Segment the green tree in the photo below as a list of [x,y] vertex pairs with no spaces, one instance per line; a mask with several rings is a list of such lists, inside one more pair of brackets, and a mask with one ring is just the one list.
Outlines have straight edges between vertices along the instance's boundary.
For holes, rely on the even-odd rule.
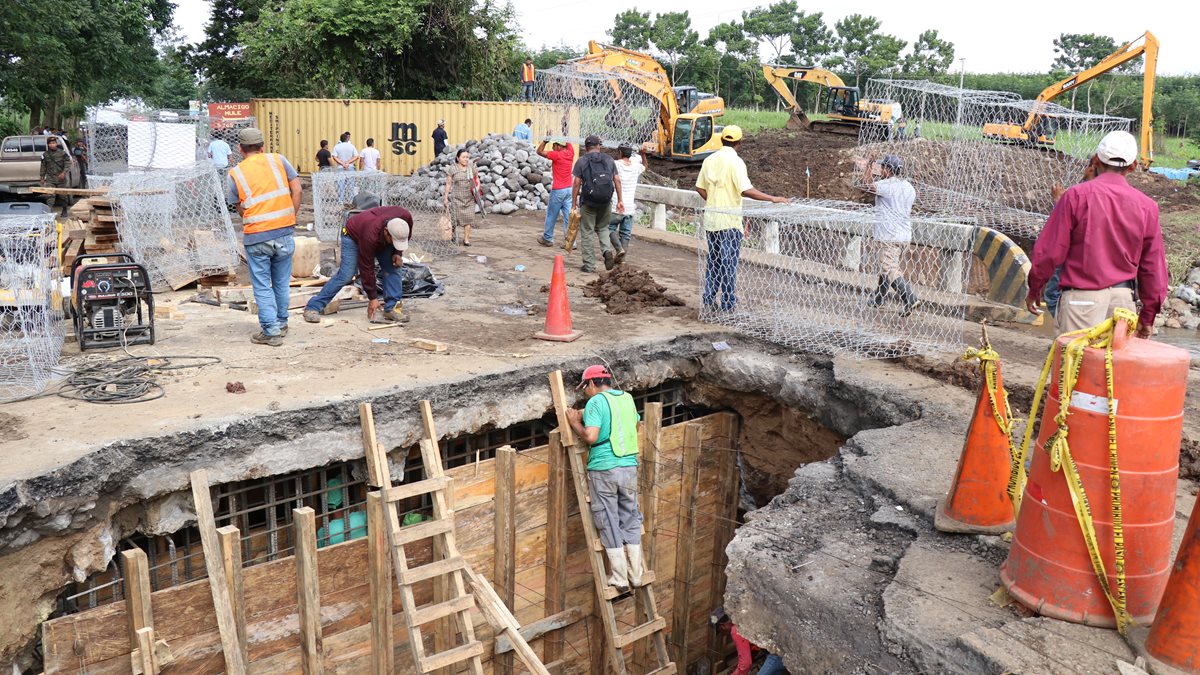
[[835,44],[833,31],[825,24],[822,11],[811,14],[801,11],[796,16],[790,39],[793,57],[797,65],[818,66],[834,50]]
[[830,64],[854,75],[856,86],[861,86],[862,78],[886,72],[897,67],[900,53],[908,43],[894,36],[879,32],[881,24],[877,18],[858,14],[852,14],[835,23],[838,49],[837,55],[829,60]]
[[652,32],[654,45],[668,65],[672,83],[676,82],[677,68],[682,57],[694,49],[699,42],[699,33],[692,29],[689,14],[687,10],[680,12],[671,12],[656,14]]
[[757,76],[754,66],[757,43],[747,35],[742,25],[734,20],[714,26],[702,44],[715,53],[712,91],[717,94],[723,95],[728,105],[734,105],[746,97],[750,103],[754,103],[752,94]]
[[212,7],[209,20],[205,28],[205,38],[197,45],[185,47],[182,56],[186,63],[203,81],[205,99],[213,101],[247,101],[257,93],[265,91],[268,87],[258,71],[246,66],[238,31],[243,24],[252,24],[257,21],[266,0],[212,0]]
[[955,55],[955,47],[953,43],[941,39],[936,30],[926,30],[920,34],[912,46],[911,52],[904,57],[901,64],[901,71],[907,74],[922,75],[936,75],[945,74],[953,63]]
[[544,46],[536,52],[528,53],[538,70],[552,67],[563,61],[565,61],[582,56],[583,52],[575,48],[562,44],[552,47]]
[[777,63],[782,62],[791,45],[792,36],[796,29],[796,22],[798,7],[795,0],[780,0],[765,8],[759,7],[742,12],[742,20],[745,32],[762,42],[766,42],[773,52],[773,60]]
[[654,25],[650,18],[650,12],[639,13],[636,9],[629,9],[616,15],[613,28],[607,31],[614,45],[637,51],[647,51],[650,47],[653,36]]
[[1053,41],[1055,58],[1052,64],[1052,70],[1068,73],[1078,72],[1095,64],[1116,50],[1117,45],[1114,39],[1106,35],[1063,33]]

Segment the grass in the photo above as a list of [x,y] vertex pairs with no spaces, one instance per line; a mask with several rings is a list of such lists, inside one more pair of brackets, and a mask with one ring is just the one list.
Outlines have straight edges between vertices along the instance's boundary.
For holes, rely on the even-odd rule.
[[1188,210],[1163,214],[1160,219],[1163,232],[1170,282],[1173,286],[1182,283],[1194,262],[1200,258],[1200,212]]
[[723,117],[719,118],[719,123],[726,126],[731,125],[739,126],[745,134],[756,134],[766,129],[785,128],[790,113],[770,110],[736,109],[728,109]]
[[1200,145],[1190,139],[1177,137],[1160,137],[1162,141],[1162,150],[1155,153],[1155,165],[1170,168],[1184,168],[1188,160],[1195,159],[1200,159]]

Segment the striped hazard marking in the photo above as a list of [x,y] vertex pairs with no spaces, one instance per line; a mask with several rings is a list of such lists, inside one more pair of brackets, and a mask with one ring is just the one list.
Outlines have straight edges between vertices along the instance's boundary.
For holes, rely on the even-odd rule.
[[990,228],[978,228],[973,250],[975,256],[981,261],[989,279],[988,299],[1021,308],[1028,293],[1028,278],[1031,268],[1030,260],[1022,248],[1007,236]]

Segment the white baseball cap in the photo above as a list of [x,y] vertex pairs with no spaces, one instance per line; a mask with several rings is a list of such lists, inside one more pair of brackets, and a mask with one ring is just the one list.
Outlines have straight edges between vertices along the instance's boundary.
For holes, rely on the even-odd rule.
[[392,244],[393,248],[399,251],[407,250],[409,244],[410,226],[403,218],[392,218],[387,223],[387,230],[392,239]]
[[1127,167],[1136,163],[1138,154],[1137,142],[1134,136],[1126,131],[1119,130],[1108,133],[1100,142],[1096,151],[1096,155],[1102,163],[1116,167]]

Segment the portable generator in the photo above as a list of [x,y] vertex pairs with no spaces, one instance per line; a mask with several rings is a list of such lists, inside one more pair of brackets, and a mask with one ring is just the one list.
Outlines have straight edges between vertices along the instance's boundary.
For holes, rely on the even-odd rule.
[[81,350],[142,344],[155,344],[153,297],[146,269],[127,254],[80,255],[74,262],[71,273],[72,282],[72,311],[77,339]]

